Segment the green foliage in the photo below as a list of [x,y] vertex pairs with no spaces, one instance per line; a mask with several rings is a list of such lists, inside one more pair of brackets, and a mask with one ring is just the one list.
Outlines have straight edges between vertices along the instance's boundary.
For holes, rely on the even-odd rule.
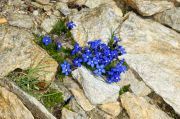
[[51,90],[43,94],[40,98],[41,102],[48,108],[53,107],[60,103],[63,103],[64,101],[64,100],[62,92],[60,92],[56,90]]
[[126,85],[124,86],[120,89],[119,94],[120,95],[124,94],[124,93],[129,91],[130,85]]
[[53,27],[53,28],[50,33],[52,34],[61,35],[59,34],[64,33],[68,32],[68,30],[65,23],[65,20],[60,20],[62,19],[58,20],[58,21]]

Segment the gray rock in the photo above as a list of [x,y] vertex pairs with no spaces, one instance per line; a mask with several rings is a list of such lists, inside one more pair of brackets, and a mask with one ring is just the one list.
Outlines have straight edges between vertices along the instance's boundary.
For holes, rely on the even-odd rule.
[[16,26],[21,28],[25,28],[29,29],[33,27],[33,18],[30,16],[25,14],[13,13],[14,14],[10,14],[8,18],[8,23],[13,26]]
[[63,84],[71,91],[75,98],[77,102],[83,109],[83,110],[88,111],[93,110],[91,109],[95,108],[95,106],[91,104],[84,94],[82,89],[80,89],[79,85],[74,81],[72,80],[74,79],[69,78],[65,78]]
[[128,92],[128,93],[123,94],[121,97],[122,106],[126,109],[131,119],[173,119],[170,117],[164,112],[159,109],[155,106],[150,104],[142,97],[135,96],[135,95]]
[[33,42],[34,36],[30,33],[27,31],[23,29],[19,29],[15,27],[1,25],[0,28],[0,73],[0,77],[3,77],[7,75],[11,72],[18,68],[25,70],[31,67],[32,68],[38,68],[37,72],[33,74],[40,80],[44,80],[48,83],[49,83],[53,80],[57,70],[58,65],[56,61],[49,56],[43,49],[38,46]]
[[114,84],[107,84],[104,80],[104,79],[100,77],[96,77],[88,70],[84,67],[83,66],[79,68],[72,72],[74,78],[79,81],[83,88],[84,92],[86,96],[92,104],[96,105],[97,104],[102,104],[108,102],[112,102],[116,101],[119,95],[119,93],[120,87],[118,85]]
[[141,78],[136,75],[138,74],[134,74],[132,70],[133,69],[128,69],[128,70],[127,72],[122,74],[121,77],[121,81],[118,82],[118,85],[122,87],[122,86],[129,85],[130,85],[130,89],[131,89],[133,93],[139,96],[146,96],[152,92],[150,88],[142,81],[141,82]]
[[51,1],[49,0],[36,0],[36,2],[40,3],[44,5],[45,4],[47,4]]
[[54,25],[57,23],[58,19],[56,16],[52,16],[52,14],[49,18],[45,18],[42,22],[41,27],[44,31],[48,33],[52,30]]
[[154,18],[155,20],[163,24],[171,27],[177,31],[180,32],[180,7],[176,7],[178,8],[172,8],[174,9],[167,10],[161,13],[155,15]]
[[25,106],[17,96],[13,93],[9,91],[3,87],[0,86],[0,107],[1,105],[0,112],[0,118],[3,119],[34,119],[33,115],[31,113]]
[[[35,118],[40,119],[38,118],[43,119],[56,119],[52,114],[48,112],[48,111],[38,100],[26,93],[17,86],[12,82],[11,83],[10,79],[2,78],[4,79],[0,79],[0,85],[5,87],[10,91],[17,95],[21,100],[25,106],[29,109]],[[29,113],[26,113],[26,117],[27,115]],[[26,119],[31,119],[30,117]],[[20,119],[19,117],[16,119]],[[27,118],[22,118],[25,119]],[[16,106],[15,108],[17,108]],[[14,117],[13,119],[15,119]]]
[[122,44],[125,48],[127,52],[125,58],[130,67],[139,75],[144,82],[167,102],[171,106],[172,106],[177,113],[180,114],[180,84],[179,86],[180,78],[180,41],[180,34],[158,23],[151,20],[145,20],[139,17],[135,13],[131,13],[126,21],[122,25],[120,35],[122,39]]
[[74,38],[81,46],[83,46],[89,41],[97,39],[102,39],[103,42],[107,43],[112,33],[113,32],[119,28],[117,27],[121,24],[122,20],[122,14],[121,10],[117,7],[115,3],[111,3],[107,4],[103,4],[96,8],[88,10],[83,10],[75,14],[69,16],[69,20],[74,22],[77,26],[72,30],[71,31]]
[[99,108],[105,112],[113,117],[115,117],[119,115],[122,110],[122,107],[121,107],[119,102],[115,102],[111,103],[107,103],[99,106]]
[[65,108],[64,107],[61,113],[62,113],[61,119],[77,119],[78,114]]
[[174,7],[174,6],[173,2],[169,2],[166,0],[123,0],[125,1],[127,5],[131,6],[133,8],[139,12],[137,13],[139,13],[144,16],[151,16],[157,13],[159,13],[166,10]]
[[66,16],[70,14],[71,12],[71,11],[68,7],[66,3],[60,2],[59,1],[56,5],[56,9],[58,9],[62,14]]

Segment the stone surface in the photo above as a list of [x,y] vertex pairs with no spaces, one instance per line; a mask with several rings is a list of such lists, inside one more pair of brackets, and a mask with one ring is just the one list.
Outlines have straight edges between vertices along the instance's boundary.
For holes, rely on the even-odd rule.
[[122,40],[121,44],[125,47],[127,53],[124,57],[129,65],[141,78],[144,82],[167,102],[171,106],[172,106],[177,113],[180,114],[180,83],[179,85],[180,79],[180,42],[180,34],[158,23],[151,20],[145,20],[139,17],[135,13],[131,13],[126,21],[122,25],[120,33]]
[[44,5],[45,4],[47,4],[51,1],[49,0],[36,0],[36,2],[40,3]]
[[77,119],[75,118],[79,115],[76,113],[71,111],[64,108],[63,107],[61,119]]
[[108,3],[112,3],[114,1],[112,0],[85,0],[87,1],[83,4],[89,7],[90,8],[94,8],[100,6],[102,4]]
[[117,100],[119,93],[120,87],[118,85],[114,84],[108,84],[100,77],[96,77],[88,70],[84,67],[83,66],[79,68],[72,72],[73,77],[80,82],[80,83],[83,88],[84,92],[86,96],[92,104],[96,105],[97,104],[102,104],[108,102],[113,102]]
[[30,33],[27,31],[23,29],[19,29],[15,27],[13,27],[1,25],[0,28],[0,73],[0,77],[3,77],[7,75],[11,72],[18,68],[25,70],[31,67],[32,68],[38,68],[38,71],[35,73],[33,74],[40,80],[44,80],[48,83],[49,83],[53,80],[57,70],[57,66],[58,66],[57,62],[53,59],[42,49],[33,42],[34,36]]
[[82,108],[77,102],[75,98],[73,98],[69,103],[70,106],[72,110],[74,110],[78,115],[78,119],[80,118],[81,119],[89,119],[88,115],[86,113]]
[[93,106],[85,96],[82,90],[80,89],[71,89],[71,91],[79,105],[86,111],[89,111],[93,109],[94,108],[96,107],[94,106]]
[[123,106],[125,108],[131,119],[173,119],[170,117],[164,112],[159,109],[155,106],[150,104],[142,97],[135,96],[135,95],[130,93],[126,93],[121,96],[122,107]]
[[126,85],[130,85],[130,89],[131,89],[133,93],[139,96],[146,96],[152,92],[150,88],[142,81],[141,80],[140,76],[139,78],[137,74],[133,73],[132,69],[129,69],[127,72],[122,74],[121,77],[121,81],[118,82],[118,85],[121,87]]
[[6,89],[0,86],[0,118],[3,119],[34,119],[34,118],[30,111],[28,110],[17,96],[11,92],[10,92]]
[[180,7],[176,7],[178,8],[172,8],[174,9],[167,10],[161,13],[155,15],[154,18],[155,20],[161,23],[171,27],[177,31],[180,32]]
[[69,9],[67,4],[62,2],[58,2],[56,5],[56,9],[58,9],[62,14],[66,16],[70,14],[71,13],[71,9]]
[[24,14],[17,13],[13,13],[9,15],[8,19],[8,23],[13,26],[16,26],[21,28],[25,28],[29,29],[33,27],[33,20],[32,16],[31,16]]
[[52,30],[54,25],[56,24],[58,20],[56,16],[50,16],[49,18],[45,18],[42,22],[41,27],[44,31],[48,33]]
[[173,2],[169,2],[166,0],[123,0],[127,3],[126,4],[130,6],[136,10],[137,10],[137,12],[144,16],[150,16],[155,14],[166,10],[167,9],[173,8],[174,6]]
[[122,110],[122,107],[121,107],[119,102],[115,102],[111,103],[107,103],[99,106],[100,109],[109,114],[113,116],[114,117],[118,116]]
[[71,91],[75,98],[77,102],[85,111],[89,111],[93,109],[94,107],[95,109],[95,106],[91,104],[84,94],[82,89],[80,89],[79,85],[71,78],[65,78],[63,82],[63,86],[64,84],[68,89],[69,90]]
[[[36,119],[57,119],[50,113],[49,112],[37,99],[28,94],[22,90],[17,86],[9,79],[3,78],[4,79],[0,79],[0,86],[6,87],[6,89],[7,89],[18,96],[21,100],[31,112]],[[30,118],[16,118],[18,119],[32,119]],[[12,100],[13,102],[13,98],[11,97],[10,97],[10,101]],[[28,114],[27,112],[26,115]],[[11,118],[14,119],[15,119],[15,118]]]
[[108,3],[110,4],[103,4],[96,8],[88,10],[84,10],[77,13],[69,16],[69,20],[74,22],[77,26],[72,30],[71,31],[74,38],[81,46],[85,45],[87,42],[88,41],[97,39],[101,39],[106,43],[107,43],[110,37],[112,32],[116,30],[120,24],[122,20],[122,13],[120,9],[114,4]]

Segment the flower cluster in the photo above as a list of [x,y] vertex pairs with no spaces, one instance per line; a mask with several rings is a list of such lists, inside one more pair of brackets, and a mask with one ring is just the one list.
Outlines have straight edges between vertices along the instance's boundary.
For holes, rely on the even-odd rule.
[[[61,65],[60,63],[61,70],[63,74],[68,75],[72,72],[71,68],[76,67],[80,67],[83,65],[92,70],[94,74],[98,75],[99,76],[106,76],[106,82],[109,83],[118,82],[120,79],[120,75],[126,71],[127,71],[127,67],[125,65],[125,61],[124,59],[120,60],[119,61],[118,56],[125,54],[127,54],[126,53],[125,49],[121,46],[118,45],[118,42],[120,42],[120,39],[116,36],[113,35],[111,39],[109,44],[102,43],[101,40],[99,40],[89,41],[87,46],[82,48],[78,43],[75,43],[73,48],[71,51],[71,57],[73,65],[72,65],[65,60]],[[49,36],[45,36],[42,41],[46,47],[49,43],[53,42],[52,41]],[[71,21],[66,25],[69,30],[73,29],[76,25]],[[62,47],[61,43],[60,42],[56,42],[56,50],[60,50]]]
[[[119,46],[115,45],[116,43],[120,41],[119,38],[115,37],[113,39],[114,48],[112,49],[107,45],[101,42],[101,40],[96,40],[88,42],[88,46],[84,47],[86,48],[81,48],[77,43],[75,44],[71,54],[75,56],[76,56],[73,60],[73,62],[74,66],[79,67],[83,64],[88,65],[92,69],[95,74],[99,76],[103,75],[107,77],[106,80],[109,83],[118,82],[120,79],[120,75],[121,73],[126,71],[127,69],[128,68],[124,65],[125,61],[124,59],[119,61],[118,58],[119,55],[122,55],[126,53],[125,49],[121,46]],[[116,66],[112,67],[108,70],[106,70],[106,68],[114,63],[115,62],[116,62]]]

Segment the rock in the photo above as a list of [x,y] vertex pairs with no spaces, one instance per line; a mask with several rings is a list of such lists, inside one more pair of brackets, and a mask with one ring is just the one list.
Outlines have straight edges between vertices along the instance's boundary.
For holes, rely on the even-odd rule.
[[11,92],[10,92],[6,89],[0,86],[0,108],[1,106],[0,111],[0,118],[3,119],[34,119],[34,118],[30,111],[28,110],[17,96]]
[[82,108],[80,105],[79,106],[75,98],[73,98],[70,102],[69,104],[70,108],[71,109],[75,111],[77,113],[79,118],[84,119],[89,119],[88,115],[86,113]]
[[112,116],[108,114],[103,111],[99,110],[101,109],[96,108],[92,110],[93,111],[87,112],[87,113],[89,117],[89,119],[117,119],[119,118],[112,117]]
[[144,16],[151,16],[157,13],[159,13],[166,10],[174,7],[174,6],[173,2],[169,2],[166,0],[123,0],[125,1],[127,5],[131,6],[133,9],[137,10],[138,13]]
[[89,111],[93,109],[94,108],[96,107],[92,105],[89,101],[84,95],[82,90],[80,89],[71,89],[71,91],[73,94],[75,98],[78,103],[85,111]]
[[96,105],[97,104],[102,104],[108,102],[112,102],[116,101],[119,95],[119,93],[120,87],[115,84],[107,84],[104,80],[104,79],[100,77],[96,77],[88,70],[84,67],[83,66],[73,71],[72,74],[75,79],[78,80],[83,88],[84,92],[86,96],[92,104]]
[[28,29],[32,28],[34,24],[33,23],[33,18],[31,16],[24,14],[17,13],[13,13],[11,14],[10,14],[8,18],[8,22],[10,25],[22,28],[27,28]]
[[88,10],[84,10],[77,13],[69,16],[69,20],[74,22],[77,25],[71,32],[75,40],[82,46],[84,46],[87,42],[88,41],[98,39],[102,39],[103,42],[107,43],[112,33],[112,32],[116,30],[120,24],[122,20],[122,13],[120,9],[114,4],[110,4],[111,3],[107,4],[101,5],[99,7],[92,9]]
[[150,104],[142,97],[135,96],[135,95],[130,93],[126,93],[121,96],[121,98],[122,106],[126,109],[131,119],[173,119],[170,117],[164,112],[159,109],[155,106]]
[[107,103],[99,106],[100,109],[109,114],[113,116],[114,117],[118,116],[122,110],[122,107],[121,107],[119,102],[115,102],[111,103]]
[[69,110],[68,110],[64,108],[63,107],[61,119],[76,119],[76,118],[78,114]]
[[[0,85],[7,88],[9,90],[13,93],[17,95],[25,105],[31,112],[36,119],[57,119],[50,113],[49,112],[37,99],[36,99],[28,94],[22,90],[17,86],[9,79],[3,78],[4,79],[0,79]],[[13,101],[13,98],[10,96],[11,97],[10,101]],[[23,119],[32,119],[30,118],[22,118]],[[28,115],[28,113],[25,113],[25,115]],[[17,119],[21,119],[21,118],[17,118]],[[15,119],[16,118],[13,118],[11,119]]]
[[87,1],[83,4],[85,5],[89,7],[89,8],[93,8],[98,7],[102,4],[111,3],[114,1],[112,0],[85,0]]
[[8,23],[6,22],[8,21],[4,18],[0,18],[0,24]]
[[48,18],[44,19],[41,25],[41,27],[44,31],[48,33],[52,30],[54,25],[56,24],[58,20],[56,16],[51,16]]
[[36,2],[37,2],[44,5],[49,3],[51,1],[49,0],[36,0]]
[[95,109],[95,106],[91,104],[84,94],[82,89],[80,89],[80,88],[76,82],[74,81],[72,80],[74,79],[69,78],[65,78],[63,84],[64,85],[71,91],[75,98],[77,102],[85,111],[89,111],[93,109],[94,107]]
[[38,16],[39,15],[39,11],[38,10],[34,10],[33,13],[34,16]]
[[122,74],[121,77],[121,81],[118,82],[118,85],[121,87],[126,85],[130,85],[130,89],[131,89],[133,93],[139,96],[146,96],[152,92],[150,88],[142,81],[141,80],[140,76],[139,78],[137,74],[133,73],[132,69],[129,68],[127,72]]
[[66,16],[70,14],[71,12],[71,10],[69,9],[67,4],[62,2],[58,2],[56,5],[56,9],[58,9],[62,14]]
[[145,20],[139,17],[135,13],[131,13],[126,21],[121,25],[120,35],[122,39],[121,45],[125,46],[127,53],[124,57],[129,66],[138,74],[145,83],[148,86],[164,99],[179,115],[180,113],[180,83],[179,85],[180,79],[180,63],[179,65],[180,59],[180,34],[160,24],[149,19]]
[[175,8],[168,10],[167,10],[161,13],[155,15],[154,18],[155,20],[163,24],[171,27],[177,31],[180,32],[180,7],[176,8]]
[[30,33],[27,31],[23,29],[19,29],[15,27],[1,25],[0,28],[0,73],[0,77],[3,77],[7,75],[11,72],[18,68],[23,69],[21,70],[26,70],[31,67],[32,68],[38,68],[37,72],[33,74],[38,78],[38,79],[42,81],[47,81],[45,82],[49,83],[53,80],[57,70],[58,65],[56,61],[50,57],[47,53],[33,42],[34,36]]

